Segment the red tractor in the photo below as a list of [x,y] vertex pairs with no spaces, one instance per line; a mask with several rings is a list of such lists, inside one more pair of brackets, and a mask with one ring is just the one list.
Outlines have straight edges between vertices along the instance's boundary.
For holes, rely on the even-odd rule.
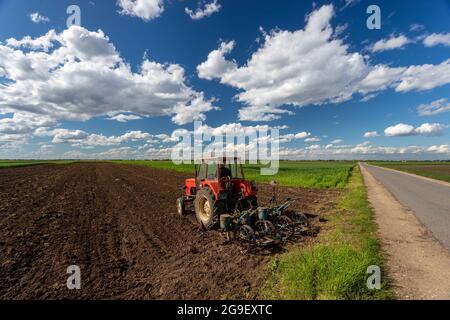
[[185,215],[187,212],[186,208],[188,204],[194,204],[195,211],[197,220],[204,228],[209,229],[215,226],[219,220],[220,215],[226,213],[234,213],[237,211],[242,211],[257,207],[257,189],[255,183],[245,179],[242,165],[238,158],[213,158],[202,160],[201,164],[195,166],[195,178],[186,179],[184,189],[184,195],[177,200],[177,210],[180,215]]

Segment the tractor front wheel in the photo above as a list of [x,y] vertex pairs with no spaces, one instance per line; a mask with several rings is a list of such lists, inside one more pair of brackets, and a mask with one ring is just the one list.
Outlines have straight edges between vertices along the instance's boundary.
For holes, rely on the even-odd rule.
[[182,197],[177,199],[177,211],[180,216],[182,216],[186,215],[186,211],[184,198]]
[[197,221],[205,228],[208,229],[212,228],[216,222],[216,217],[214,203],[215,205],[214,195],[212,190],[205,188],[198,191],[194,203]]

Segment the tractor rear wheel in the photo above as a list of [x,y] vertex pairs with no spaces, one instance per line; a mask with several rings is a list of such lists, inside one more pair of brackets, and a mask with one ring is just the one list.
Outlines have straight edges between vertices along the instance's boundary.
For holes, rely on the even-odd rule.
[[182,216],[186,215],[186,212],[184,198],[182,197],[177,199],[177,211],[180,216]]
[[197,220],[204,228],[209,229],[213,227],[216,222],[216,217],[214,204],[215,204],[214,196],[213,191],[207,188],[203,188],[198,191],[194,203],[196,216]]

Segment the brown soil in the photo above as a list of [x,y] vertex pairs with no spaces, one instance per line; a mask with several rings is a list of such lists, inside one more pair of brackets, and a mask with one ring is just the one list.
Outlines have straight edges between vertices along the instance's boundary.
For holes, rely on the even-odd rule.
[[[181,194],[181,187],[187,175],[171,171],[162,171],[135,166],[93,163],[79,163],[71,165],[50,165],[0,170],[0,299],[193,299],[258,298],[258,292],[266,276],[266,264],[270,258],[270,254],[245,252],[240,245],[227,243],[220,232],[201,233],[193,215],[181,218],[176,214],[175,201]],[[313,211],[320,216],[327,213],[333,206],[338,191],[292,188],[280,188],[280,199],[289,196],[298,199],[297,208],[306,211]],[[67,277],[66,270],[69,265],[77,265],[81,267],[82,290],[67,290],[66,285]],[[260,202],[264,203],[270,196],[270,186],[260,186]],[[306,237],[297,239],[300,245]]]

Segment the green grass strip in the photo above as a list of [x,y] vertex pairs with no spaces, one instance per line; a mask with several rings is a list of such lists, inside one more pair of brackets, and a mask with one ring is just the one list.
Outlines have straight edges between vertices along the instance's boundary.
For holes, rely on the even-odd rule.
[[317,244],[304,248],[293,248],[287,253],[274,258],[269,267],[270,274],[263,290],[263,297],[271,299],[296,299],[315,300],[330,299],[334,300],[347,299],[356,300],[387,299],[394,298],[384,279],[380,290],[369,290],[366,284],[368,276],[367,268],[372,265],[380,266],[383,271],[383,261],[376,233],[376,227],[372,218],[372,213],[367,200],[367,195],[359,168],[355,167],[348,184],[340,201],[336,213],[328,217],[327,225],[330,230],[321,235]]

